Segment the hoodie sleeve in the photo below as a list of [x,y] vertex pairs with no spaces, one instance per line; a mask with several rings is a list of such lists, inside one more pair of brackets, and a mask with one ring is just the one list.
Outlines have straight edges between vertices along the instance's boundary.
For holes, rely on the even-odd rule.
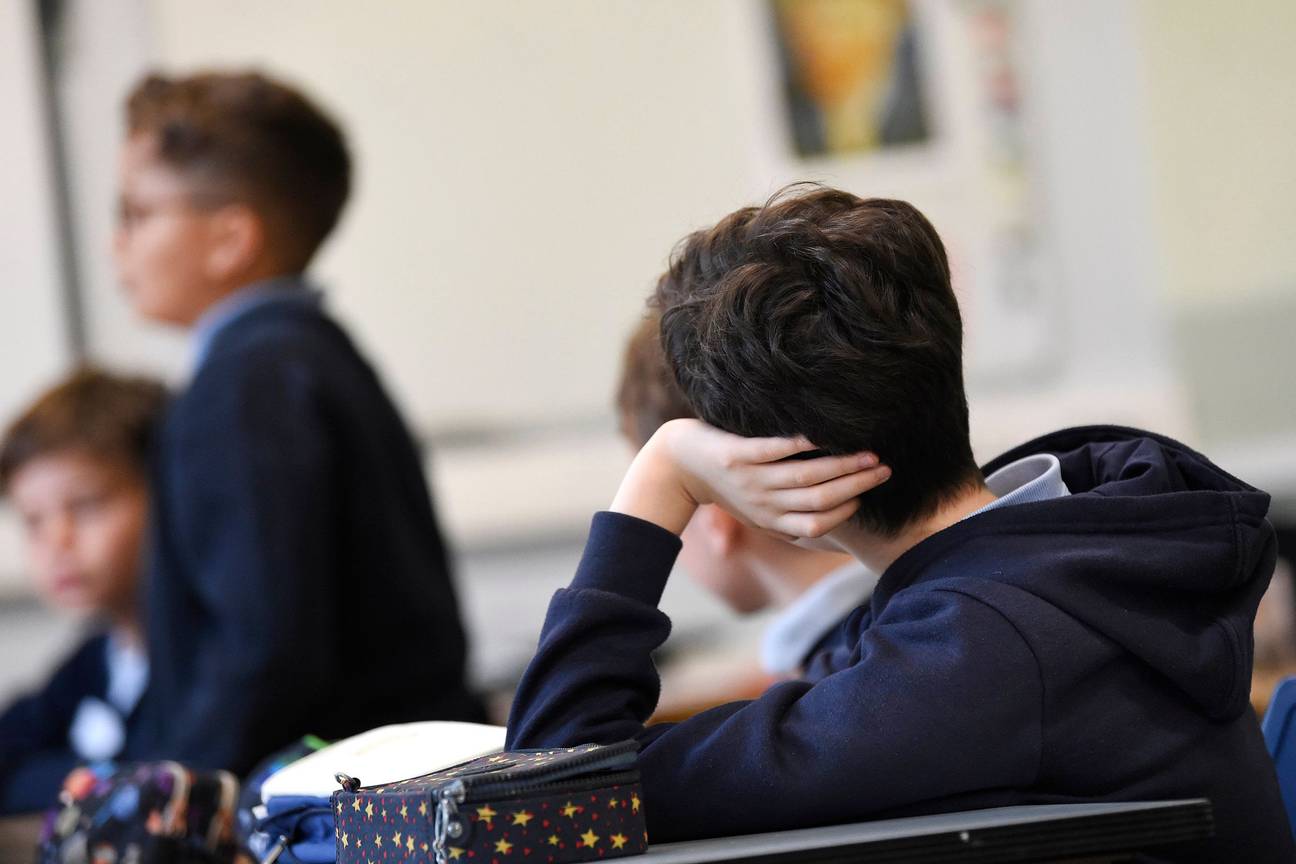
[[651,655],[669,633],[669,619],[655,607],[680,544],[678,538],[652,524],[620,514],[600,513],[595,517],[587,549],[573,584],[552,599],[537,654],[519,685],[509,724],[509,748],[563,746],[638,738],[649,832],[655,841],[730,835],[853,821],[913,803],[982,789],[1029,786],[1038,774],[1041,748],[1041,677],[1033,654],[1011,624],[992,608],[962,594],[937,590],[897,594],[874,623],[858,635],[854,662],[815,682],[793,681],[776,685],[756,700],[723,705],[680,723],[643,726],[658,700],[659,680]]

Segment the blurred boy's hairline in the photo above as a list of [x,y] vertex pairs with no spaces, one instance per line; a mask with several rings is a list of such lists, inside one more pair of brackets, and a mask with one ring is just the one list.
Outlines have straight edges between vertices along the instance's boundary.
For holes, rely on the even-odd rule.
[[615,397],[620,433],[637,447],[643,447],[661,425],[675,419],[691,419],[697,416],[676,382],[661,346],[660,337],[660,317],[651,309],[641,320],[626,342],[620,376]]
[[0,495],[8,495],[15,479],[25,468],[42,459],[83,456],[97,462],[118,464],[133,469],[142,479],[147,477],[155,429],[164,409],[167,397],[165,387],[158,381],[140,377],[117,376],[95,367],[83,366],[43,393],[9,424],[0,438]]

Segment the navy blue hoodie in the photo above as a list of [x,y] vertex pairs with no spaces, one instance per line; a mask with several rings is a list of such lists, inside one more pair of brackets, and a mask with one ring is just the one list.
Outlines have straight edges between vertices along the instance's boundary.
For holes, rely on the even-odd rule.
[[639,738],[649,832],[654,841],[749,833],[895,816],[1020,804],[1208,797],[1214,804],[1217,837],[1204,845],[1156,850],[1159,861],[1293,861],[1296,856],[1272,767],[1249,704],[1253,616],[1275,565],[1276,543],[1266,516],[1269,498],[1175,441],[1127,428],[1093,427],[1061,431],[1021,446],[984,467],[987,473],[1032,453],[1055,453],[1072,496],[1005,507],[971,517],[913,546],[885,572],[869,604],[851,615],[800,680],[775,685],[759,699],[720,706],[679,724],[644,726],[660,692],[651,654],[667,637],[671,623],[656,607],[680,545],[676,535],[621,513],[598,513],[574,582],[554,596],[534,659],[519,686],[509,724],[509,747],[532,747]]

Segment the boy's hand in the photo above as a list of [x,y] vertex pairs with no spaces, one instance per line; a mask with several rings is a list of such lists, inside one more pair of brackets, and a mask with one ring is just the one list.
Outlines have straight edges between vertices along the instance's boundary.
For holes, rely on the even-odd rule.
[[610,509],[652,521],[672,532],[681,533],[699,504],[715,503],[745,522],[788,539],[822,536],[843,523],[858,507],[858,496],[888,480],[891,470],[870,453],[781,461],[816,448],[804,438],[747,438],[726,433],[697,420],[684,419],[665,423],[636,457]]

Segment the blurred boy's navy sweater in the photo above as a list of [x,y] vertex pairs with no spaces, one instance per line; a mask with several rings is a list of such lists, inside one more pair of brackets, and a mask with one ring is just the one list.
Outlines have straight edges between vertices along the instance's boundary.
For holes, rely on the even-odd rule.
[[777,685],[757,700],[720,706],[679,724],[644,727],[660,689],[650,653],[667,638],[670,622],[656,607],[680,544],[677,537],[650,523],[615,513],[598,513],[575,581],[553,598],[537,653],[518,690],[509,727],[509,747],[538,747],[639,738],[650,835],[657,841],[777,830],[890,816],[1022,804],[1208,797],[1214,804],[1217,838],[1196,848],[1158,850],[1165,860],[1296,861],[1272,766],[1248,702],[1254,613],[1273,571],[1276,549],[1265,496],[1174,441],[1133,430],[1096,426],[1060,432],[1023,445],[986,467],[986,473],[1031,453],[1055,453],[1072,496],[981,512],[917,544],[886,570],[870,602],[848,618],[829,649],[812,659],[805,679]]
[[[41,811],[55,804],[65,776],[82,760],[72,747],[69,735],[79,708],[87,697],[108,700],[107,635],[99,634],[89,638],[67,657],[40,690],[25,694],[0,713],[0,815]],[[127,747],[134,737],[135,715],[122,717]]]
[[151,684],[141,709],[150,745],[144,755],[245,772],[264,756],[308,733],[334,739],[392,722],[434,719],[480,719],[480,707],[464,685],[465,641],[443,546],[414,443],[378,380],[343,332],[301,288],[248,308],[214,334],[192,383],[169,411],[160,439],[148,598]]

